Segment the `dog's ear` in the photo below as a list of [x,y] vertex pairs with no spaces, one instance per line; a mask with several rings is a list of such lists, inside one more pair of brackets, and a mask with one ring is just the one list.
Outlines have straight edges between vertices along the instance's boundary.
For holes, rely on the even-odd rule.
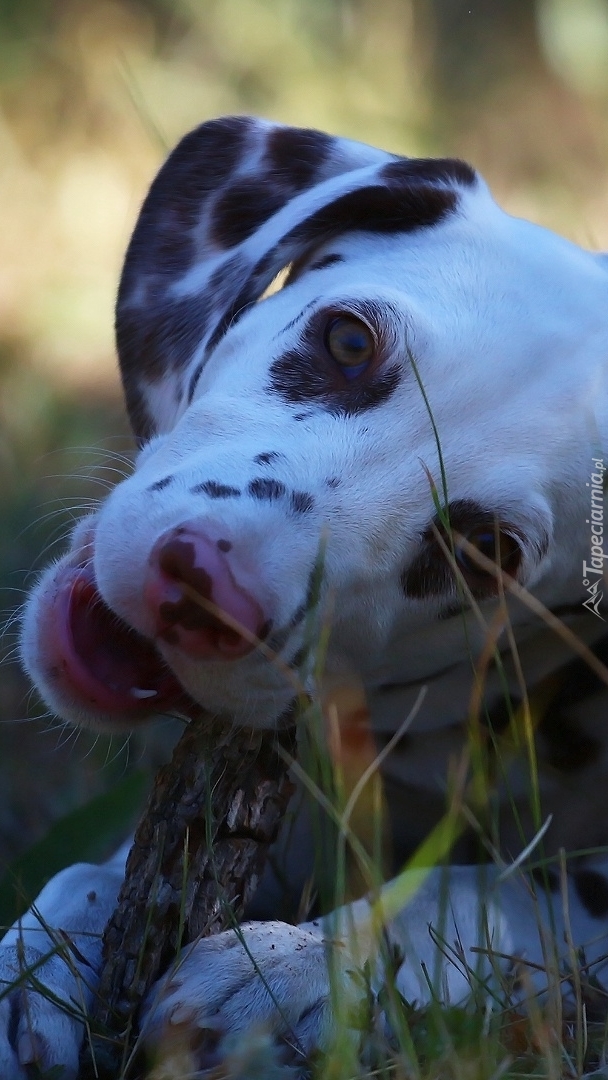
[[126,256],[117,300],[116,333],[121,370],[132,426],[140,438],[171,429],[191,397],[191,390],[209,351],[232,310],[239,311],[256,301],[281,267],[269,253],[302,212],[294,209],[262,238],[259,232],[291,202],[333,175],[361,166],[391,159],[389,155],[314,131],[285,127],[246,117],[230,117],[207,122],[185,136],[161,167],[144,202]]
[[359,229],[394,233],[434,224],[455,206],[457,186],[474,184],[475,172],[461,162],[410,160],[313,130],[290,128],[241,116],[208,122],[185,136],[163,165],[144,202],[128,251],[118,294],[116,329],[121,370],[132,426],[141,439],[170,430],[188,406],[206,359],[229,327],[259,298],[280,271],[333,234]]

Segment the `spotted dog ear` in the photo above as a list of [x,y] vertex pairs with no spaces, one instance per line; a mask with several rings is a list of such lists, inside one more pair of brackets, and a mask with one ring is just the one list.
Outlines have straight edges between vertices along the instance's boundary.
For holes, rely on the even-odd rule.
[[184,137],[161,168],[145,200],[127,252],[117,300],[116,335],[125,394],[133,428],[140,440],[171,429],[188,406],[205,361],[227,330],[259,298],[280,270],[302,257],[305,252],[330,236],[357,229],[387,232],[407,231],[436,223],[457,205],[457,186],[474,184],[475,172],[459,161],[402,159],[374,148],[312,130],[286,127],[242,116],[210,121]]

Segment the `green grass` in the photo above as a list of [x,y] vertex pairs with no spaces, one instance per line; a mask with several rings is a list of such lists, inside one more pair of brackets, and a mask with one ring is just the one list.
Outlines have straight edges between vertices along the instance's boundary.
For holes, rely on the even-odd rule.
[[[334,1041],[298,1071],[284,1063],[272,1040],[261,1031],[231,1041],[223,1067],[209,1075],[240,1080],[286,1080],[301,1074],[321,1080],[411,1080],[492,1080],[496,1078],[576,1078],[598,1070],[603,1063],[607,1013],[605,995],[584,969],[571,981],[575,991],[572,1003],[565,1008],[562,996],[564,972],[549,975],[547,992],[542,1001],[533,996],[522,1005],[509,976],[500,977],[490,989],[481,984],[475,971],[470,970],[470,1001],[449,1008],[436,1001],[422,1007],[402,999],[393,980],[400,957],[387,958],[385,983],[374,990],[369,966],[349,968],[350,992],[346,1008],[343,993],[337,991],[333,1007],[340,1021]],[[336,872],[324,883],[327,907],[344,902],[356,877],[374,890],[382,878],[378,839],[383,831],[380,819],[361,837],[353,830],[354,806],[359,796],[365,801],[367,819],[372,806],[380,816],[382,804],[374,785],[378,775],[368,757],[361,762],[368,779],[367,786],[344,774],[340,754],[328,754],[319,701],[314,701],[304,720],[309,745],[296,771],[326,815],[333,819],[335,849],[329,853],[329,864]],[[74,811],[69,820],[27,859],[15,864],[7,880],[23,876],[24,866],[30,871],[46,851],[51,861],[42,872],[43,877],[55,869],[58,856],[67,864],[90,856],[90,819],[102,807],[109,831],[121,835],[134,806],[125,781],[102,802]],[[146,1065],[141,1055],[124,1054],[131,1070],[106,1066],[97,1039],[95,1065],[84,1068],[78,1080],[185,1080],[196,1075],[196,1034],[185,1024],[176,1026],[163,1042],[161,1058]],[[478,786],[469,772],[466,791],[458,790],[444,818],[406,868],[442,865],[462,825],[463,805],[473,814]],[[405,902],[405,879],[397,879],[393,907]],[[392,1034],[387,1036],[381,1014],[390,1016]],[[115,1040],[117,1036],[97,1031],[100,1037]],[[28,878],[32,890],[42,883]],[[33,1068],[31,1078],[42,1080]],[[36,984],[36,970],[28,975]],[[477,769],[480,759],[472,753]]]
[[[480,986],[474,971],[470,971],[471,1000],[455,1008],[434,1002],[422,1008],[400,998],[388,962],[386,982],[379,992],[372,990],[370,970],[352,968],[348,1011],[338,997],[333,1006],[342,1021],[334,1043],[306,1064],[311,1076],[321,1080],[370,1080],[375,1077],[409,1080],[491,1080],[495,1077],[577,1078],[602,1066],[606,1021],[605,997],[585,970],[573,980],[574,1001],[565,1011],[560,977],[551,975],[546,998],[520,1006],[507,977],[489,991]],[[35,824],[31,831],[35,844],[24,853],[24,836],[5,839],[5,849],[14,849],[14,858],[6,859],[0,887],[0,922],[8,923],[62,864],[103,857],[124,836],[141,801],[151,769],[136,770],[137,756],[121,751],[111,765],[105,764],[112,749],[84,738],[75,754],[58,747],[55,766],[37,775],[56,822],[44,840]],[[333,830],[319,843],[321,868],[331,866],[320,885],[326,910],[343,902],[355,890],[376,889],[384,876],[382,861],[382,793],[373,749],[364,739],[358,762],[341,753],[340,736],[326,728],[319,693],[307,717],[304,750],[296,771]],[[21,540],[4,550],[0,571],[5,584],[19,578],[20,569],[33,561],[33,551],[49,545],[69,524],[73,510],[90,497],[92,476],[79,465],[75,476],[70,444],[76,446],[87,431],[87,444],[117,425],[114,402],[88,415],[65,399],[51,399],[33,447],[17,431],[8,455],[15,464],[1,493],[9,533]],[[453,790],[445,816],[408,865],[407,870],[443,864],[463,828],[474,821],[491,849],[496,829],[487,815],[492,779],[488,773],[488,755],[480,740],[480,694],[472,699],[468,765]],[[233,1042],[220,1075],[242,1079],[286,1080],[293,1075],[263,1031]],[[528,763],[533,803],[538,800],[537,767],[533,743],[536,707],[523,688],[524,707],[511,715],[510,727],[493,746],[505,766],[519,752]],[[149,1067],[140,1063],[128,1076],[164,1080],[183,1080],[193,1074],[192,1032],[179,1026],[163,1049],[163,1061]],[[321,685],[329,622],[314,615],[323,569],[323,547],[311,590],[305,674]],[[95,1067],[84,1068],[79,1080],[121,1080],[128,1074],[104,1067],[98,1053]],[[65,781],[84,768],[97,780],[95,799],[87,801],[81,788]],[[94,471],[101,480],[101,494],[112,477],[113,463],[93,449]],[[478,673],[482,682],[491,658],[496,658],[496,627],[492,624]],[[408,900],[409,879],[398,877],[390,895],[395,910]],[[22,754],[34,753],[42,737],[39,728],[29,724]],[[444,468],[437,485],[428,477],[440,511],[448,499]],[[17,728],[7,723],[16,698],[9,692],[0,741]],[[41,459],[66,480],[39,481]],[[345,708],[365,706],[360,689],[354,686]],[[446,519],[445,557],[454,561],[454,542]],[[15,666],[8,666],[5,685],[23,684]],[[380,1019],[384,1009],[391,1018],[393,1034],[387,1037]],[[583,645],[571,640],[572,648],[593,663]],[[533,853],[537,867],[544,865],[542,845]],[[156,764],[163,754],[154,750],[148,757]],[[508,581],[499,580],[501,593],[512,587]],[[34,532],[23,523],[39,519]],[[36,1080],[42,1077],[32,1066],[29,1074]],[[538,805],[531,818],[542,821]]]

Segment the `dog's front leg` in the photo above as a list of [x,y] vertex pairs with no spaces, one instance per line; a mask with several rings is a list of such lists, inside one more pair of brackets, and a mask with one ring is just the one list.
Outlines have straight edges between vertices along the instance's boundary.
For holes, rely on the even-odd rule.
[[105,865],[76,864],[62,871],[48,882],[29,911],[10,929],[0,943],[0,1075],[3,1080],[25,1080],[29,1066],[35,1064],[44,1071],[61,1066],[63,1080],[72,1080],[77,1075],[79,1052],[85,1030],[83,1019],[89,1009],[97,985],[100,966],[103,930],[116,904],[118,892],[124,876],[124,866],[130,843],[126,843]]
[[[505,954],[513,947],[513,935],[492,895],[484,906],[480,898],[478,867],[450,868],[408,873],[385,887],[376,899],[366,898],[344,906],[324,918],[296,926],[281,922],[253,922],[185,947],[173,968],[152,989],[143,1008],[142,1035],[154,1055],[174,1046],[178,1034],[191,1043],[196,1068],[215,1066],[237,1036],[262,1027],[275,1039],[289,1059],[305,1058],[314,1048],[329,1048],[338,1032],[356,1046],[361,1035],[362,1006],[370,1002],[378,1018],[391,996],[380,993],[390,981],[393,1002],[399,1007],[399,994],[408,1001],[426,1002],[436,991],[444,1000],[461,1001],[470,993],[474,978],[486,979],[494,969],[492,950]],[[524,926],[518,911],[520,931],[525,937],[533,924],[533,910]],[[486,870],[490,894],[495,888],[496,871]]]

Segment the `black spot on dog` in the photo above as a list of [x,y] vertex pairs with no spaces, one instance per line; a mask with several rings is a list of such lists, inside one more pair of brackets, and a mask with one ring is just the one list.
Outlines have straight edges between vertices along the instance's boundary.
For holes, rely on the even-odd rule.
[[[209,355],[217,345],[230,325],[235,323],[259,299],[262,287],[258,287],[257,278],[249,272],[249,263],[237,252],[218,267],[211,276],[207,289],[212,300],[214,312],[220,314],[214,329],[210,334],[206,345],[205,356]],[[247,285],[240,289],[240,285],[243,280],[247,281]]]
[[[466,537],[477,531],[493,535],[498,524],[502,536],[506,527],[505,523],[499,521],[496,513],[470,500],[463,499],[452,502],[446,512],[450,527],[449,533],[438,515],[422,536],[420,547],[413,561],[402,575],[401,582],[406,596],[417,599],[454,592],[457,581],[450,555],[454,542],[450,534],[460,534]],[[458,567],[465,576],[468,587],[476,598],[481,600],[496,595],[497,585],[495,576],[480,569],[467,569],[462,564]],[[509,526],[509,535],[513,533],[511,550],[505,548],[502,571],[513,576],[516,572],[521,555],[521,547],[518,529],[511,522]],[[449,603],[442,613],[442,617],[449,618],[461,612],[466,603],[464,595],[459,595],[457,604]],[[540,538],[536,548],[540,553],[544,548],[545,540]],[[443,537],[443,545],[438,538]],[[457,565],[459,560],[456,552]]]
[[183,366],[190,358],[197,341],[201,340],[208,323],[210,306],[203,298],[180,300],[167,299],[167,290],[172,281],[184,274],[196,261],[195,236],[203,207],[209,195],[223,185],[241,158],[253,121],[241,116],[208,122],[186,135],[167,159],[152,184],[143,205],[127,251],[117,298],[116,337],[129,414],[136,437],[147,437],[154,432],[154,425],[138,388],[141,373],[150,381],[162,378],[168,369]]
[[289,621],[288,628],[291,630],[298,626],[302,622],[305,617],[307,612],[307,608],[305,602],[297,607]]
[[328,253],[326,255],[311,263],[308,269],[312,271],[321,270],[346,261],[343,256],[337,253]]
[[137,372],[137,382],[143,375],[148,382],[160,381],[169,371],[179,371],[190,361],[196,348],[200,345],[208,328],[211,311],[211,302],[209,298],[191,298],[157,301],[142,311],[138,308],[125,307],[117,321],[116,335],[124,382],[130,382],[133,373]]
[[384,234],[410,232],[437,224],[456,209],[458,202],[458,192],[427,183],[413,181],[409,184],[395,183],[370,185],[341,195],[292,228],[270,252],[266,252],[250,272],[249,276],[222,316],[210,337],[207,348],[211,351],[230,327],[234,325],[258,298],[262,264],[279,268],[294,259],[294,249],[301,249],[347,232],[360,231]]
[[591,915],[598,918],[608,914],[608,881],[603,875],[596,871],[590,869],[577,871],[573,876],[576,890],[581,902]]
[[551,870],[545,867],[536,867],[529,873],[536,884],[554,894],[558,893],[560,888],[560,880],[558,874]]
[[301,413],[294,414],[293,419],[299,422],[304,421],[310,417],[313,413],[307,412]]
[[248,264],[239,253],[235,253],[220,264],[211,275],[205,291],[212,297],[214,311],[229,302],[239,285],[248,268]]
[[340,485],[341,481],[339,477],[333,476],[332,477],[328,477],[325,481],[326,486],[332,489],[336,488]]
[[242,257],[237,253],[224,257],[217,267],[211,274],[209,278],[207,287],[213,292],[215,300],[221,301],[223,292],[228,297],[230,293],[230,286],[233,281],[233,269],[242,263]]
[[195,390],[204,367],[204,361],[200,361],[196,366],[190,378],[187,399],[189,404],[191,404],[194,396]]
[[[450,591],[454,584],[454,576],[446,556],[437,540],[433,529],[430,525],[422,538],[421,545],[413,560],[401,575],[401,584],[406,597],[416,599],[423,599],[429,596],[440,596]],[[434,518],[433,525],[442,532],[440,524]]]
[[274,269],[275,275],[282,267],[276,265],[276,248],[271,248],[262,255],[253,269],[252,274],[252,279],[253,283],[252,288],[255,293],[259,292],[254,282],[266,280],[271,269]]
[[183,137],[159,171],[144,202],[127,254],[118,301],[131,292],[136,274],[149,272],[151,268],[165,275],[181,275],[192,263],[194,254],[192,231],[200,219],[201,211],[208,196],[224,184],[241,159],[253,121],[244,117],[229,117],[204,123]]
[[305,513],[313,509],[314,505],[314,500],[313,496],[307,493],[298,491],[293,491],[291,495],[291,506],[293,511],[297,513]]
[[275,451],[265,452],[257,454],[254,458],[254,463],[262,465],[271,463],[275,461],[281,457],[280,453]]
[[345,193],[326,206],[322,207],[293,229],[289,235],[290,239],[310,243],[351,231],[361,231],[384,234],[410,232],[437,224],[456,208],[458,200],[456,192],[430,184],[413,182],[386,186],[380,184],[365,187]]
[[326,338],[328,320],[335,317],[335,311],[341,308],[337,298],[330,308],[323,306],[314,311],[308,321],[301,327],[298,343],[271,363],[269,390],[280,395],[288,404],[315,403],[336,415],[352,415],[363,412],[387,400],[399,384],[401,377],[401,363],[393,363],[395,352],[403,352],[400,335],[392,330],[393,322],[387,315],[387,307],[362,299],[357,304],[358,312],[368,325],[375,327],[375,345],[373,355],[365,371],[353,379],[348,379],[341,368],[327,351]]
[[282,497],[286,494],[286,488],[284,484],[278,481],[267,478],[255,478],[248,484],[248,493],[259,500],[273,501]]
[[273,629],[272,635],[267,642],[268,646],[278,653],[283,650],[293,630],[302,622],[306,615],[306,607],[303,602],[297,608],[284,626]]
[[286,644],[293,630],[302,622],[306,615],[307,611],[305,604],[301,603],[296,609],[286,624],[273,630],[272,636],[267,641],[268,646],[276,652],[282,651]]
[[157,491],[161,490],[166,487],[172,482],[174,478],[171,474],[156,481],[149,486],[148,491]]
[[313,184],[335,141],[332,137],[322,132],[311,129],[295,128],[277,128],[269,136],[264,163],[295,191],[300,191]]
[[602,749],[602,743],[585,732],[581,724],[574,718],[564,714],[562,705],[561,694],[558,695],[558,708],[548,707],[541,720],[538,729],[543,738],[545,750],[544,757],[551,766],[563,773],[569,774],[574,773],[597,761]]
[[410,159],[404,158],[387,163],[382,167],[380,175],[389,182],[394,181],[398,183],[426,182],[435,183],[460,184],[464,186],[474,186],[477,180],[476,172],[469,164],[459,159],[445,158],[418,158]]
[[[601,751],[602,743],[591,736],[579,726],[579,722],[568,712],[604,689],[604,684],[599,675],[592,671],[585,659],[573,659],[562,667],[550,683],[551,699],[539,726],[551,762],[563,772],[573,771],[596,761]],[[593,651],[602,664],[608,664],[608,634],[594,645]],[[594,703],[590,703],[588,713],[593,714]],[[552,610],[554,614],[560,613],[558,608]]]
[[457,617],[461,618],[464,612],[468,610],[470,605],[468,601],[463,594],[462,598],[453,603],[446,604],[437,614],[437,620],[441,622],[446,622]]
[[303,666],[310,652],[310,645],[302,645],[296,652],[290,662],[290,667],[297,669]]
[[432,549],[430,544],[425,543],[422,549],[401,576],[401,582],[404,593],[408,598],[423,599],[428,596],[437,596],[446,593],[453,583],[453,577],[446,558],[440,559],[441,551]]
[[213,499],[240,497],[241,491],[235,487],[211,480],[202,482],[194,486],[190,491],[194,494],[202,493]]
[[317,306],[319,302],[319,298],[315,298],[308,302],[297,315],[281,327],[280,331],[274,336],[273,341],[280,338],[285,335],[285,333],[301,322],[307,312]]
[[213,239],[222,246],[228,248],[241,243],[247,239],[289,200],[290,192],[283,187],[275,185],[264,179],[243,178],[235,181],[220,195],[213,210],[211,229]]
[[232,544],[229,540],[221,538],[217,542],[217,546],[220,551],[225,552],[229,552],[232,548]]
[[[296,350],[290,350],[275,360],[271,366],[269,389],[289,404],[300,404],[306,402],[317,403],[335,415],[355,415],[380,405],[389,399],[398,387],[401,377],[401,368],[397,363],[375,373],[373,378],[347,381],[339,370],[328,366],[326,357],[316,352],[305,354]],[[305,419],[307,414],[296,414],[295,419]]]
[[[502,735],[507,731],[514,716],[521,705],[521,699],[512,699],[506,691],[487,708],[481,710],[479,716],[479,723],[493,736]],[[458,610],[458,614],[462,615],[462,605]]]
[[12,1049],[17,1053],[21,1016],[20,995],[11,993],[8,997],[8,1011],[7,1040]]
[[138,449],[142,449],[150,438],[155,435],[157,430],[155,420],[151,414],[145,396],[137,383],[135,372],[123,373],[123,382],[127,411]]
[[328,254],[311,263],[308,262],[309,255],[308,251],[304,251],[301,258],[294,260],[290,268],[286,279],[283,288],[287,288],[293,284],[306,272],[324,269],[338,263],[346,262],[344,257],[336,253],[332,254]]
[[[585,660],[572,660],[559,670],[554,697],[559,712],[564,714],[574,706],[578,706],[581,702],[599,692],[604,690],[604,681],[590,667]],[[598,660],[604,664],[608,664],[608,634],[593,646],[593,650]],[[572,733],[571,722],[567,717],[566,722],[566,738],[571,742],[572,737],[578,739],[578,731]],[[543,731],[544,737],[551,742],[552,731]],[[596,759],[596,754],[592,752],[592,756],[587,759],[587,765]],[[560,609],[552,607],[552,611],[556,616]],[[600,743],[595,743],[595,752],[599,751]],[[575,610],[580,613],[580,607]]]

